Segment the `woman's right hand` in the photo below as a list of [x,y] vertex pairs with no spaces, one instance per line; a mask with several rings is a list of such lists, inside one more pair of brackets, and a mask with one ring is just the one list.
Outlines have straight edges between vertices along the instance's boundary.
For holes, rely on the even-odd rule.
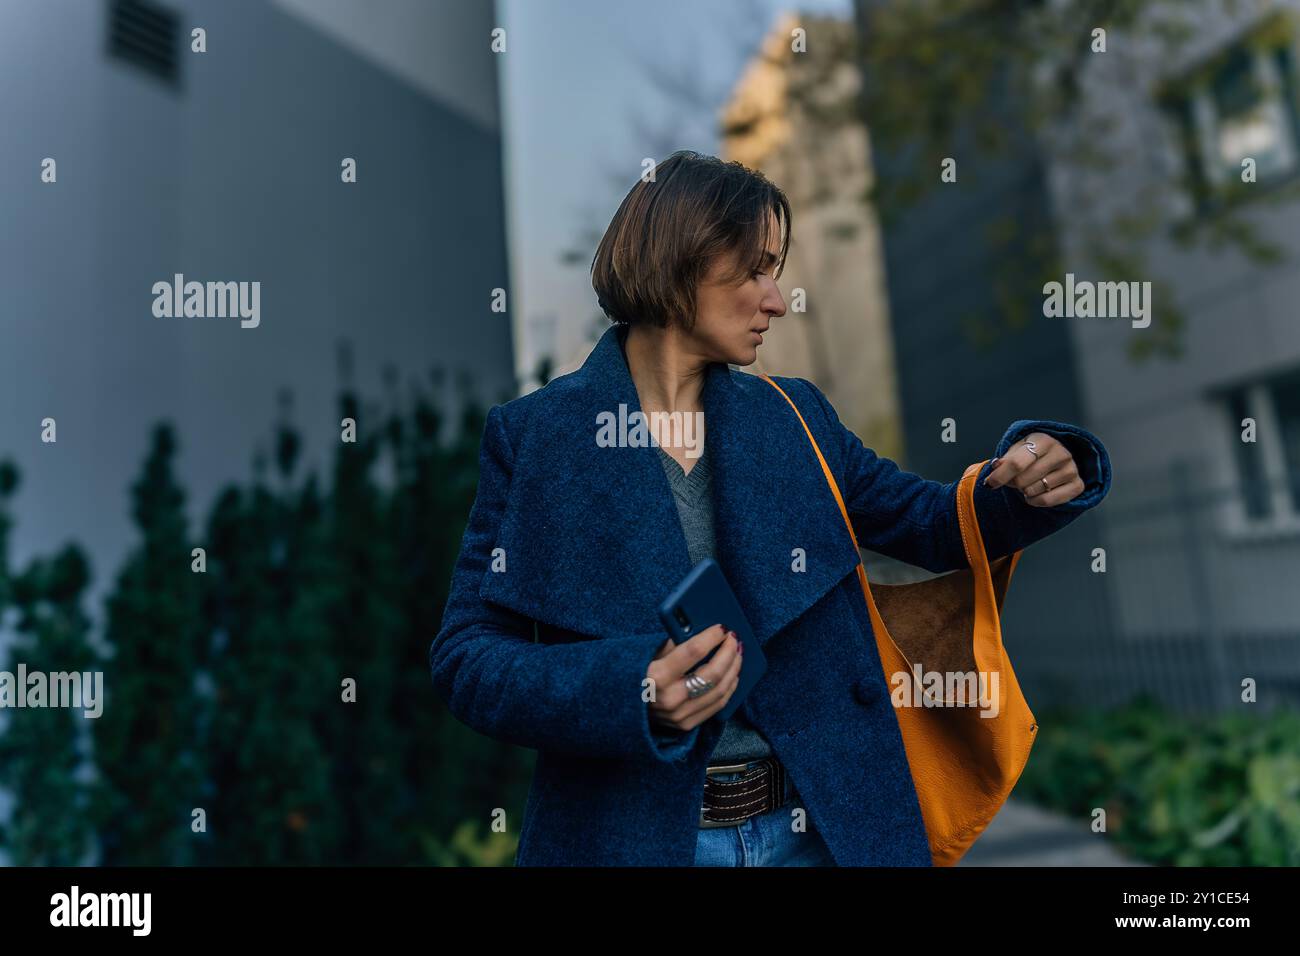
[[[656,699],[648,704],[652,722],[681,731],[688,731],[701,724],[723,708],[738,685],[742,659],[738,636],[717,624],[679,644],[668,639],[649,665],[646,676],[654,681]],[[696,698],[690,698],[684,679],[688,672],[707,656],[716,646],[719,651],[695,673],[714,685],[711,690]]]

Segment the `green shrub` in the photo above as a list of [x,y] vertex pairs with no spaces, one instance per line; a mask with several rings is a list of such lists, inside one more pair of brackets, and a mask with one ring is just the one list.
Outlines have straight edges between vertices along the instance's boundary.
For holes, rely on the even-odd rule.
[[1031,758],[1017,786],[1017,796],[1091,823],[1096,807],[1106,810],[1106,834],[1135,857],[1154,864],[1183,866],[1300,865],[1300,714],[1289,710],[1199,718],[1179,717],[1146,698],[1109,712],[1056,710],[1039,714],[1040,731]]

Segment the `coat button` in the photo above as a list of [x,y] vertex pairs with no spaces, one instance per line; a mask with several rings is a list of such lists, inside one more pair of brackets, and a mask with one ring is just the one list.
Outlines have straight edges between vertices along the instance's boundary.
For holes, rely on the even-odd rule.
[[879,695],[879,687],[877,681],[871,677],[864,677],[859,680],[855,686],[855,695],[858,701],[864,704],[870,704],[874,702]]

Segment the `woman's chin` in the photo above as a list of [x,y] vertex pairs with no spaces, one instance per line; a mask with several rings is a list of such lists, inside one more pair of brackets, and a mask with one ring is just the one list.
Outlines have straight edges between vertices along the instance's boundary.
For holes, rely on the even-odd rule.
[[757,346],[752,345],[739,347],[733,350],[727,361],[730,364],[743,367],[753,364],[757,358]]

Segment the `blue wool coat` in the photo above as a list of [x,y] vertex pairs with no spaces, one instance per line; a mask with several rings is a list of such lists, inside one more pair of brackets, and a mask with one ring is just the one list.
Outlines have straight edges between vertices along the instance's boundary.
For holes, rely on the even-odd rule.
[[[655,608],[692,567],[675,505],[654,447],[598,447],[598,415],[641,408],[621,345],[623,328],[611,327],[579,370],[489,411],[482,440],[478,489],[452,578],[449,600],[429,657],[435,691],[458,719],[483,734],[538,751],[517,851],[517,865],[693,865],[706,765],[723,727],[717,716],[683,734],[651,724],[641,685],[649,665],[666,637]],[[717,557],[767,657],[768,669],[742,707],[788,769],[808,814],[839,865],[932,865],[922,817],[855,568],[859,559],[803,428],[785,400],[762,379],[718,363],[708,369],[702,399],[714,471]],[[954,496],[957,484],[923,479],[876,455],[843,425],[821,391],[801,378],[777,378],[808,423],[838,481],[861,546],[939,573],[966,567]],[[973,497],[988,557],[1007,555],[1061,529],[1103,498],[1110,486],[1110,461],[1099,439],[1077,425],[1043,420],[1017,420],[1006,431],[993,454],[1000,457],[1020,436],[1035,430],[1055,435],[1070,447],[1087,485],[1083,495],[1053,508],[1032,508],[1015,489],[984,487],[985,464]],[[806,571],[791,570],[796,547],[806,555]]]

